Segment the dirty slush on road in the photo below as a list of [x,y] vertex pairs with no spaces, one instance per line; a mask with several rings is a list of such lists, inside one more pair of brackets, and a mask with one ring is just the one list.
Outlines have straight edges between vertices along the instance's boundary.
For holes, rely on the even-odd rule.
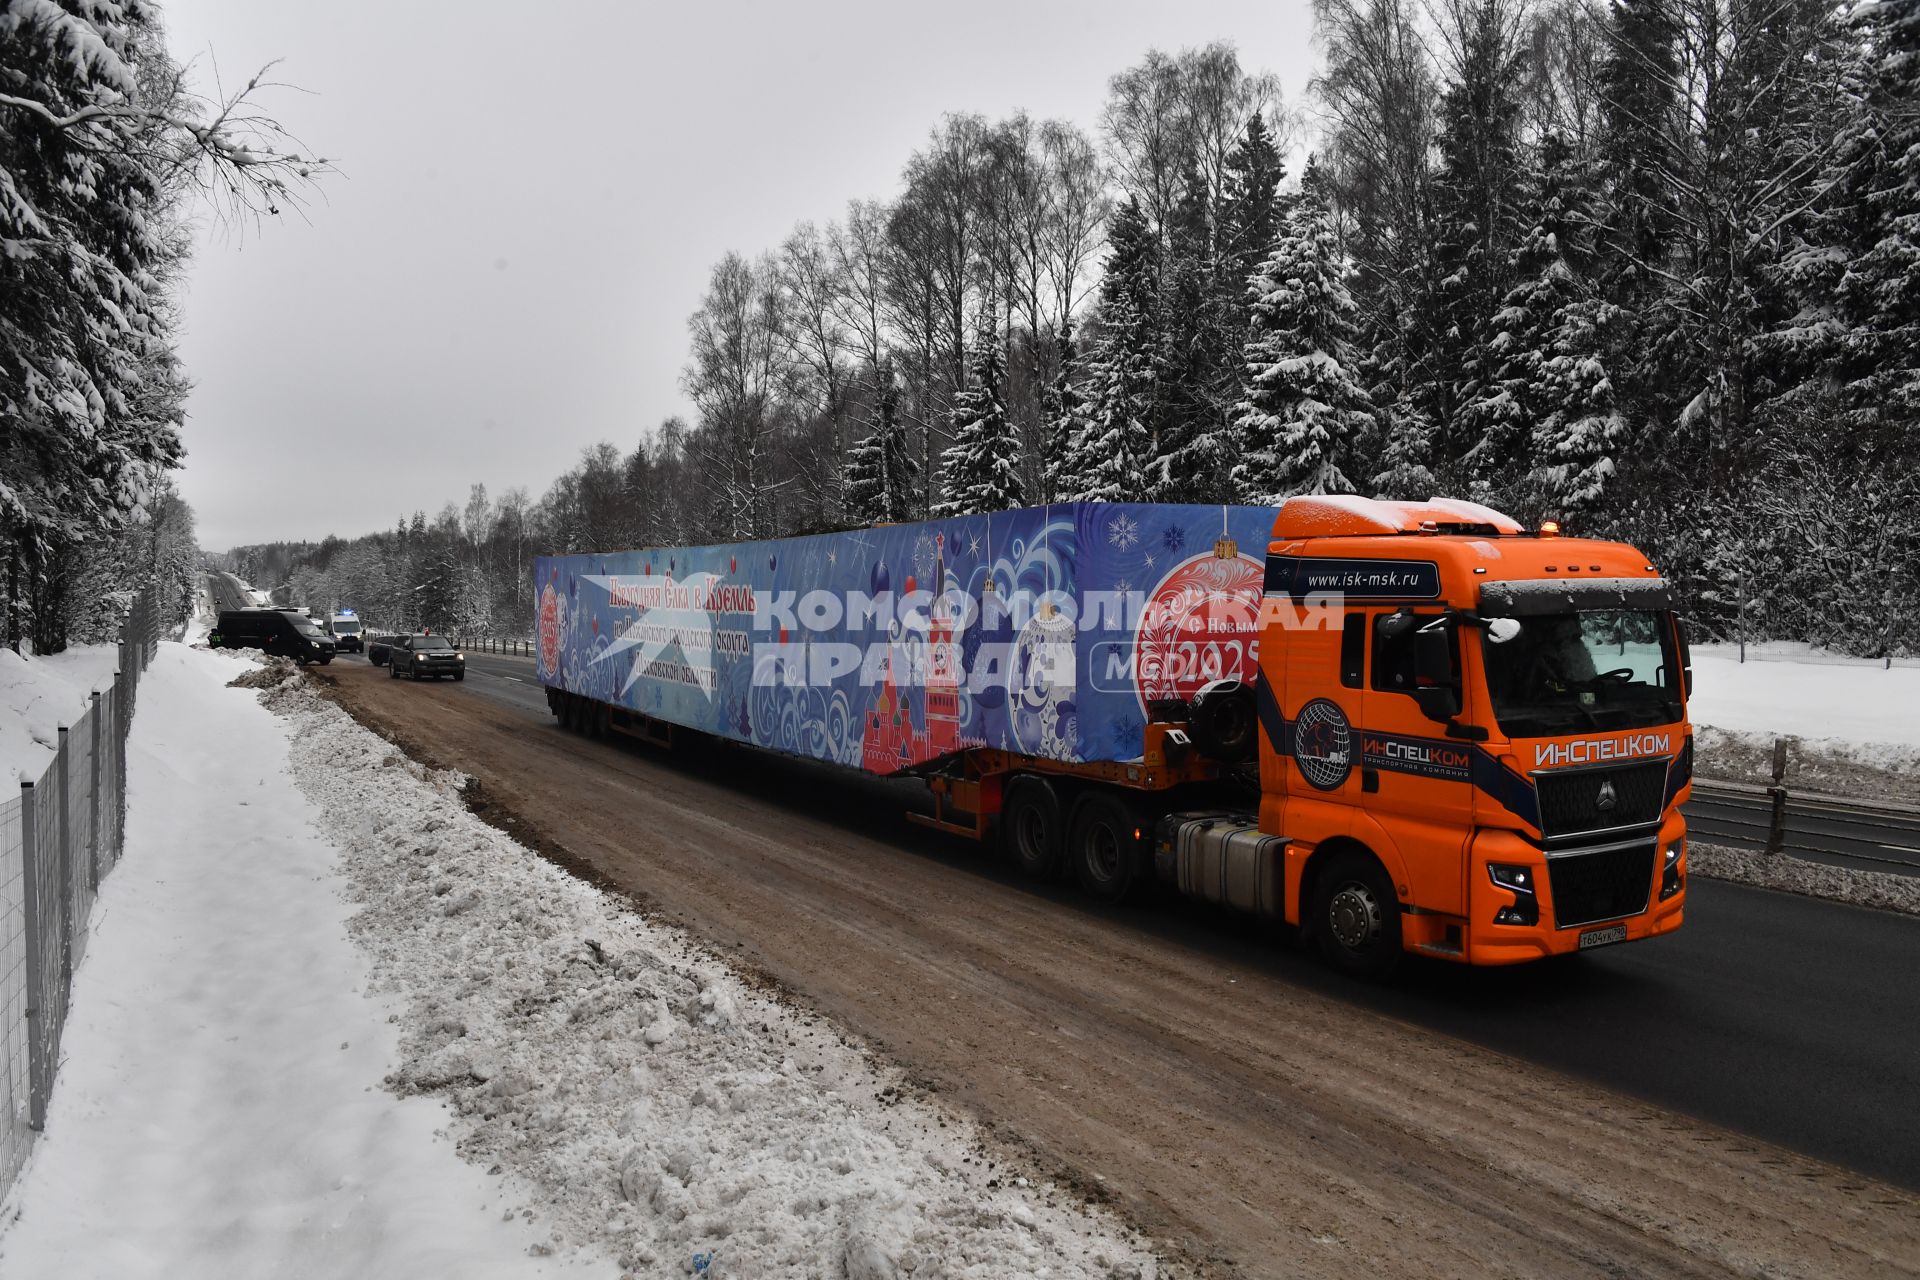
[[854,799],[890,794],[886,783],[827,781],[820,770],[745,752],[665,751],[574,738],[487,698],[398,687],[357,663],[314,678],[350,714],[426,763],[470,774],[485,800],[482,816],[565,866],[622,892],[874,1047],[917,1082],[977,1116],[997,1140],[1117,1211],[1197,1274],[1229,1276],[1803,1275],[1828,1277],[1920,1274],[1920,1198],[1897,1188],[1305,990],[1266,970],[1199,949],[1008,879],[975,853],[961,854]]

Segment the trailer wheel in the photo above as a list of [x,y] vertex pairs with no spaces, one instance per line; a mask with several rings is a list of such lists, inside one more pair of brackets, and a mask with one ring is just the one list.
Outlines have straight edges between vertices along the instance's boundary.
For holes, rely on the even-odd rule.
[[1063,809],[1054,788],[1044,779],[1026,776],[1014,779],[1007,787],[1000,817],[1005,847],[1016,867],[1027,876],[1042,880],[1058,878],[1063,860]]
[[1146,879],[1147,861],[1146,829],[1139,816],[1123,798],[1109,791],[1089,790],[1076,804],[1067,844],[1075,872],[1082,887],[1103,902],[1119,902]]
[[1336,968],[1353,975],[1377,979],[1391,975],[1402,957],[1400,910],[1391,881],[1378,861],[1364,850],[1350,848],[1339,852],[1316,879],[1314,930],[1322,955]]
[[580,720],[577,702],[577,696],[571,692],[563,693],[560,715],[561,727],[569,731],[577,731],[580,726]]

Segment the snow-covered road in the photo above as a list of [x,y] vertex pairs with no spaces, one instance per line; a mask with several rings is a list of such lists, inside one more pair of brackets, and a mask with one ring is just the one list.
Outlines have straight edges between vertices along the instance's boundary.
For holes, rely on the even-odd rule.
[[229,679],[255,668],[234,658],[166,643],[145,681],[131,741],[127,856],[104,887],[75,1000],[47,1129],[0,1222],[0,1274],[25,1277],[650,1275],[903,1277],[1154,1276],[1155,1261],[1114,1221],[998,1164],[967,1121],[920,1100],[825,1022],[751,989],[688,940],[551,866],[469,814],[447,776],[431,776],[296,681],[267,695],[278,716]]

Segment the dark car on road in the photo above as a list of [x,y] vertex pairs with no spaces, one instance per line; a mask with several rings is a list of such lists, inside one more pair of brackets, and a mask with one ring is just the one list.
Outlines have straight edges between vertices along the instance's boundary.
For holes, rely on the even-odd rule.
[[457,680],[464,680],[465,655],[454,647],[445,636],[427,634],[403,637],[390,648],[388,662],[391,678],[397,678],[404,674],[414,679],[449,676]]
[[220,612],[215,628],[208,635],[208,646],[215,648],[256,648],[266,653],[289,657],[302,664],[310,662],[330,663],[335,653],[334,642],[307,617],[279,610],[250,608]]
[[392,648],[403,640],[405,636],[390,634],[368,635],[365,652],[368,661],[371,665],[378,666],[387,664],[390,658]]

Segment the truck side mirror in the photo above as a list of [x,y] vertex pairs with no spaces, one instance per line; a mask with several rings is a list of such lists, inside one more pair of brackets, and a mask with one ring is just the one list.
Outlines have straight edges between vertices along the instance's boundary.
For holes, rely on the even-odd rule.
[[1460,713],[1462,706],[1456,668],[1453,630],[1442,623],[1434,621],[1413,634],[1413,654],[1414,698],[1425,716],[1444,724]]

